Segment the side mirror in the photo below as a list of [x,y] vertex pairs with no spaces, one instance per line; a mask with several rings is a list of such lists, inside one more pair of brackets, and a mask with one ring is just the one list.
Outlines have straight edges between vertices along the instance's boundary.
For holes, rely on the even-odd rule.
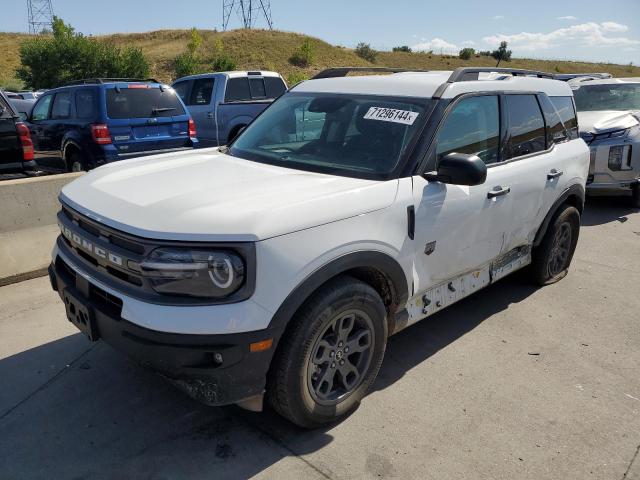
[[436,181],[447,184],[472,186],[482,184],[486,181],[487,169],[486,165],[478,156],[453,152],[448,154],[440,159],[437,166],[437,171],[424,174],[423,177],[430,181]]

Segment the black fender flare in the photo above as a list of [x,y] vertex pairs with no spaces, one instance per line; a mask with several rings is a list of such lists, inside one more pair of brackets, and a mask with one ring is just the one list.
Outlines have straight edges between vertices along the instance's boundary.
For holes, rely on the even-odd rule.
[[573,184],[562,193],[558,199],[554,203],[545,217],[534,238],[533,246],[536,247],[540,244],[545,235],[549,225],[561,206],[565,204],[568,204],[576,207],[582,215],[584,207],[585,197],[585,189],[583,185],[579,184]]
[[331,261],[315,271],[298,285],[287,297],[275,313],[268,328],[283,333],[293,316],[306,300],[325,283],[331,279],[348,271],[360,268],[372,268],[378,270],[392,287],[392,303],[398,306],[402,306],[407,302],[409,294],[407,279],[403,270],[397,261],[387,254],[376,251],[359,251],[346,254]]

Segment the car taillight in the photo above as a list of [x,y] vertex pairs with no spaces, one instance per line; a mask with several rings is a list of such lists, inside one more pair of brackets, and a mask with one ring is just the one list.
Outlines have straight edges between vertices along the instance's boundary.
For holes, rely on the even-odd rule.
[[189,137],[191,138],[195,138],[196,136],[196,127],[195,123],[193,119],[189,119],[188,124]]
[[20,122],[16,124],[16,126],[18,135],[21,143],[23,154],[23,161],[30,161],[34,160],[34,147],[33,142],[31,138],[29,129],[24,123]]
[[91,126],[91,131],[94,142],[100,145],[112,144],[112,142],[108,127],[107,125],[103,124],[95,124]]

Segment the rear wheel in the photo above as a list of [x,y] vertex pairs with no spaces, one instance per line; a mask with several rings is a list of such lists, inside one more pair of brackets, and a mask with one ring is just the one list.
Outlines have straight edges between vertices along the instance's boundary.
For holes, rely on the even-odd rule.
[[640,208],[640,185],[635,185],[632,189],[632,205],[637,208]]
[[575,207],[565,205],[559,209],[550,224],[539,246],[532,251],[532,260],[531,271],[534,281],[540,285],[546,285],[554,283],[565,277],[572,259],[578,240],[580,225],[580,214]]
[[86,165],[80,153],[76,150],[72,150],[71,152],[67,154],[66,158],[67,170],[70,172],[79,172],[87,170]]
[[308,300],[292,320],[292,328],[283,339],[270,373],[267,393],[269,401],[276,411],[300,427],[312,428],[341,419],[356,409],[377,375],[383,358],[387,340],[386,310],[380,297],[374,289],[362,282],[349,277],[341,277],[332,281]]

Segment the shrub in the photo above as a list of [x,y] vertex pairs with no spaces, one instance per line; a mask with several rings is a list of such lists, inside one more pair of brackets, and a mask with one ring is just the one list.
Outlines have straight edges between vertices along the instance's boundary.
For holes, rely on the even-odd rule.
[[202,38],[200,34],[197,29],[193,27],[190,32],[190,40],[187,45],[187,49],[189,53],[193,56],[195,56],[197,51],[202,43]]
[[309,39],[305,39],[301,45],[300,45],[289,59],[289,62],[293,65],[300,67],[305,68],[309,66],[313,63],[315,56],[315,49],[313,45]]
[[302,72],[291,72],[287,77],[287,83],[289,87],[290,87],[302,81],[310,79],[309,78],[309,77],[306,73]]
[[479,51],[476,53],[480,56],[491,56],[491,52],[489,51]]
[[14,92],[23,90],[24,86],[23,82],[21,80],[14,78],[4,79],[0,80],[0,89]]
[[174,60],[174,68],[175,78],[179,78],[199,73],[199,63],[194,55],[188,52],[186,52],[177,56]]
[[355,52],[359,57],[363,59],[372,63],[375,63],[376,57],[378,52],[371,48],[369,44],[361,42],[356,46]]
[[220,53],[213,61],[213,72],[228,71],[232,71],[237,69],[237,63],[232,57],[225,53]]
[[412,51],[412,50],[409,46],[403,45],[405,46],[401,46],[393,47],[392,51],[395,52],[402,52],[411,53]]
[[58,17],[54,17],[53,28],[53,36],[49,37],[40,36],[23,41],[20,46],[21,67],[16,70],[18,78],[22,80],[28,88],[39,89],[56,87],[75,79],[103,77],[124,77],[147,78],[149,74],[149,64],[140,49],[132,47],[122,49],[109,42],[102,41],[76,33],[72,26],[66,24]]
[[466,47],[468,48],[463,48],[459,53],[459,58],[463,60],[468,60],[473,56],[475,55],[475,49]]

